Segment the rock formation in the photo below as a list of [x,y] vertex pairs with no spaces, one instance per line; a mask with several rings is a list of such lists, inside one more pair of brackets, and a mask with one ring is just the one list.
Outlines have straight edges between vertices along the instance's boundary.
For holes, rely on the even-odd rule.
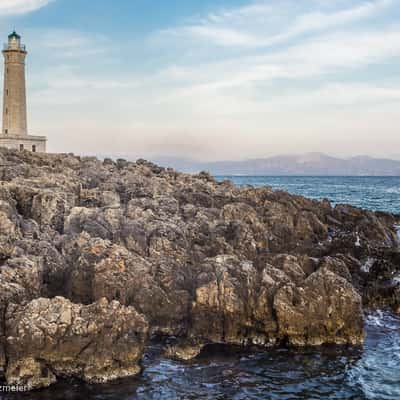
[[268,188],[236,187],[228,181],[218,183],[210,174],[187,175],[143,161],[106,160],[62,154],[46,155],[0,149],[0,373],[10,383],[25,384],[32,388],[48,386],[59,377],[72,376],[91,382],[102,382],[137,373],[140,369],[140,361],[149,336],[175,337],[165,354],[186,360],[197,355],[206,344],[223,344],[267,346],[278,345],[360,344],[363,340],[363,309],[384,306],[400,311],[400,248],[395,226],[400,218],[389,214],[362,210],[346,205],[331,206],[328,200],[319,202]]
[[6,314],[6,352],[8,360],[6,375],[7,383],[34,388],[45,387],[54,382],[57,376],[75,376],[91,383],[106,382],[113,379],[134,375],[140,370],[139,363],[147,337],[148,326],[143,316],[139,315],[133,307],[122,307],[118,301],[109,302],[104,298],[93,304],[86,306],[74,304],[60,296],[52,299],[39,298],[32,301],[25,306],[10,304]]

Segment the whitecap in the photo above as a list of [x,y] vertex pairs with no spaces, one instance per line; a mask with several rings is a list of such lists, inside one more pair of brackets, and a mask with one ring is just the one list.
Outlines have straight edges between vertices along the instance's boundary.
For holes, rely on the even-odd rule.
[[400,188],[398,187],[392,187],[385,189],[385,192],[388,193],[399,194],[400,192]]
[[368,314],[365,319],[366,326],[374,326],[388,329],[398,331],[400,323],[400,318],[397,316],[387,311],[382,310],[378,309],[372,313]]
[[369,257],[365,263],[361,266],[361,271],[367,273],[369,273],[371,268],[373,265],[376,259]]
[[[366,324],[367,338],[364,348],[363,356],[347,373],[347,377],[349,384],[359,387],[364,394],[364,398],[371,400],[391,400],[400,398],[399,372],[400,360],[400,338],[399,334],[400,322],[400,318],[386,311],[379,310],[367,316],[365,320]],[[368,339],[369,335],[374,338],[370,341]],[[375,340],[379,337],[378,341]]]

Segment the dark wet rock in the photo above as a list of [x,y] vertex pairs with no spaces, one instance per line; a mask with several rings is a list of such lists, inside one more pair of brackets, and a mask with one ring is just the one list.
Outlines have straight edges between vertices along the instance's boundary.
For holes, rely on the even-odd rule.
[[187,340],[180,340],[179,344],[175,344],[167,345],[165,351],[165,356],[169,358],[174,359],[181,361],[188,361],[193,359],[197,357],[201,352],[205,346],[203,342],[199,342]]
[[[218,182],[206,171],[196,175],[183,174],[145,161],[109,160],[100,161],[93,157],[78,157],[71,154],[37,154],[0,149],[0,309],[2,315],[13,306],[22,315],[30,310],[28,303],[38,298],[48,298],[40,301],[43,323],[51,323],[54,297],[61,296],[66,299],[61,307],[89,309],[105,299],[109,302],[118,301],[119,310],[132,306],[146,321],[150,334],[172,336],[176,339],[166,352],[173,357],[188,359],[198,354],[203,346],[214,343],[267,346],[283,344],[361,343],[362,337],[362,307],[374,308],[384,306],[400,310],[399,288],[400,264],[399,241],[395,226],[400,223],[398,217],[386,213],[367,211],[346,205],[332,206],[327,199],[320,202],[269,188],[235,187],[230,181]],[[44,368],[39,353],[30,352],[23,342],[18,358],[21,380],[32,370],[38,386],[48,384],[59,374],[71,375],[90,380],[83,371],[91,365],[88,358],[80,358],[79,368],[57,373],[57,367]],[[11,343],[5,347],[5,318],[0,321],[0,370],[19,379],[8,352],[16,350]],[[62,364],[64,349],[58,353],[51,345],[44,353],[54,365]],[[82,342],[77,335],[70,338],[78,348]],[[94,380],[102,380],[100,368]],[[37,317],[28,317],[33,327]],[[111,374],[104,372],[104,381]]]

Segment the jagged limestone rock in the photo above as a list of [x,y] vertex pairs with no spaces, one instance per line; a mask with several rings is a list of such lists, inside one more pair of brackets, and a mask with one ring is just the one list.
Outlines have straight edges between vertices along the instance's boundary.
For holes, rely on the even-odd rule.
[[[173,336],[177,342],[166,351],[173,357],[186,359],[196,356],[204,345],[215,343],[268,346],[283,344],[360,343],[362,339],[362,303],[368,307],[388,306],[400,310],[399,288],[394,277],[400,274],[399,240],[394,225],[399,224],[399,218],[390,214],[367,211],[346,205],[331,206],[328,201],[319,202],[268,188],[236,187],[229,181],[218,182],[208,173],[190,175],[163,168],[146,161],[106,160],[100,161],[93,157],[78,157],[71,154],[37,154],[0,149],[0,311],[9,318],[0,319],[0,374],[5,372],[9,378],[31,383],[34,387],[49,385],[58,375],[77,376],[90,381],[103,381],[135,371],[147,336],[144,328],[138,338],[127,337],[138,351],[117,368],[109,352],[116,351],[118,361],[122,355],[113,338],[109,343],[100,335],[101,347],[107,343],[104,360],[96,353],[88,358],[91,346],[79,356],[79,365],[66,354],[73,347],[76,356],[86,346],[79,329],[57,348],[51,346],[59,340],[58,332],[63,326],[80,327],[79,319],[72,317],[70,326],[68,314],[54,309],[88,310],[88,319],[108,320],[103,312],[116,313],[125,330],[139,322],[151,334]],[[42,339],[25,335],[23,341],[15,332],[25,319],[33,333],[40,324],[44,325],[47,338],[43,349]],[[14,325],[10,316],[14,311],[18,317]],[[40,323],[33,311],[41,313]],[[49,359],[44,367],[42,354]],[[108,305],[100,308],[103,297]],[[5,335],[6,329],[14,333]]]

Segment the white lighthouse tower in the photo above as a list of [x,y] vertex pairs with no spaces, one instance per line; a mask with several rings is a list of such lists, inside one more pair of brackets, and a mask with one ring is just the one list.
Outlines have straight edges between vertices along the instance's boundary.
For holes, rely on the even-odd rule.
[[4,47],[3,51],[4,61],[4,80],[3,103],[3,124],[2,131],[0,135],[0,146],[20,150],[28,150],[34,152],[46,152],[46,137],[28,135],[27,122],[26,92],[25,75],[25,60],[27,53],[25,46],[21,44],[21,38],[15,31],[8,36],[8,42]]

